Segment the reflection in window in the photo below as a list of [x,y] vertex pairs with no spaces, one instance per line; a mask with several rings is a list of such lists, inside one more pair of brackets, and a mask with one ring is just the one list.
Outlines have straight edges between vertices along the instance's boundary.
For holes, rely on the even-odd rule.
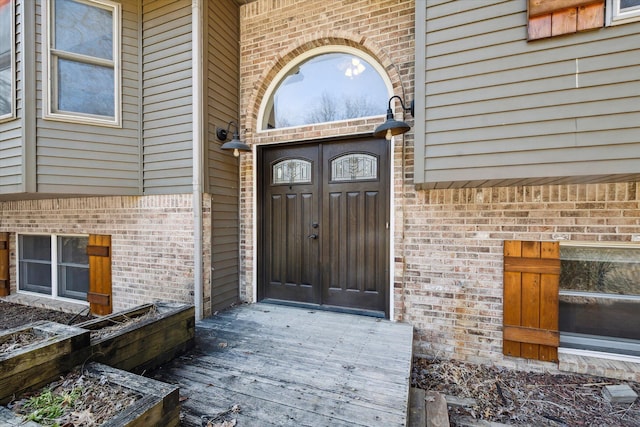
[[50,101],[50,112],[59,115],[79,117],[91,117],[103,122],[117,123],[116,110],[118,108],[116,95],[119,91],[117,74],[119,57],[119,4],[107,0],[98,2],[71,0],[49,0],[51,20],[49,33],[50,37],[49,43]]
[[566,246],[562,245],[561,250],[560,304],[560,317],[561,345],[564,347],[640,356],[640,247],[620,247]]
[[273,184],[292,184],[311,183],[311,162],[299,159],[288,159],[279,162],[273,165],[273,176],[272,180]]
[[14,79],[13,38],[13,1],[0,1],[0,118],[10,117],[13,116],[13,83]]
[[377,157],[366,154],[347,154],[331,161],[331,181],[347,181],[366,180],[377,179]]
[[316,56],[294,67],[281,81],[270,98],[262,129],[289,127],[379,115],[385,114],[388,97],[388,93],[385,83],[373,66],[363,59],[352,54],[340,53],[331,53]]

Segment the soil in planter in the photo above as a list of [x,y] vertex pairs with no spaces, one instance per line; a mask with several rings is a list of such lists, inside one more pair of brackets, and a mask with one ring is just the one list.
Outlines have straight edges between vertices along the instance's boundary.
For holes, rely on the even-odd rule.
[[32,329],[26,329],[17,333],[13,333],[4,338],[0,344],[0,354],[17,350],[28,345],[37,343],[44,340],[50,336],[42,332],[38,333]]
[[95,330],[91,330],[90,335],[92,340],[96,340],[114,334],[115,332],[122,331],[134,328],[139,323],[146,320],[156,319],[159,315],[157,308],[155,306],[151,306],[147,312],[139,315],[130,317],[125,315],[117,320],[111,319],[112,324]]
[[11,302],[0,300],[0,330],[10,329],[40,320],[47,320],[62,324],[69,325],[83,322],[95,318],[87,314],[77,314],[64,312],[56,310],[39,307],[28,306]]
[[99,377],[86,372],[82,374],[78,368],[60,379],[51,383],[39,391],[25,394],[18,399],[6,406],[27,421],[33,421],[46,426],[58,426],[90,427],[99,426],[142,397],[131,390],[109,382],[106,377]]

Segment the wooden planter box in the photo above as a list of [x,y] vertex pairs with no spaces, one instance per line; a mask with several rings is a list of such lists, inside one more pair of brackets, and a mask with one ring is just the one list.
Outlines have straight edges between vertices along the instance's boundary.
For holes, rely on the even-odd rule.
[[157,310],[157,316],[137,322],[98,338],[91,338],[91,344],[88,352],[79,352],[74,358],[76,365],[84,362],[87,358],[92,361],[103,363],[113,367],[139,373],[158,366],[169,361],[179,354],[194,346],[195,338],[195,311],[192,305],[159,302],[144,305],[78,324],[78,327],[92,331],[97,331],[123,321],[127,319],[145,315],[152,310]]
[[[88,371],[90,375],[98,378],[105,377],[109,382],[130,390],[141,396],[135,403],[121,411],[107,422],[103,423],[100,427],[171,427],[179,425],[180,408],[179,403],[179,391],[178,387],[160,382],[152,379],[143,377],[98,363],[90,363],[84,366],[84,371]],[[5,407],[0,407],[0,425],[28,427],[33,426],[41,426],[41,424],[33,422],[24,422],[21,418]]]
[[53,380],[76,364],[74,360],[70,355],[85,352],[90,342],[90,336],[88,331],[74,326],[63,325],[47,321],[39,321],[2,332],[0,336],[0,343],[6,342],[16,335],[30,332],[36,335],[45,337],[45,339],[0,354],[0,404],[4,405],[10,401],[14,395],[29,389],[41,386]]

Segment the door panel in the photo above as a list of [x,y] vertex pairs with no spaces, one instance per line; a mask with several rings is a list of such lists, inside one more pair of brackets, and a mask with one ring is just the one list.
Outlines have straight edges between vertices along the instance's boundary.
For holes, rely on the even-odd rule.
[[[328,144],[323,147],[324,169],[327,173],[323,183],[323,222],[325,233],[323,237],[323,259],[327,261],[323,270],[323,292],[322,299],[324,304],[387,312],[388,256],[388,231],[386,227],[388,220],[388,157],[386,140],[368,140],[338,144]],[[349,158],[349,179],[332,165],[344,158]],[[369,159],[376,161],[374,167]]]
[[261,149],[260,221],[259,244],[259,297],[325,305],[388,313],[389,253],[388,207],[389,165],[388,144],[386,140],[358,140]]
[[[273,149],[265,152],[263,159],[262,184],[263,215],[262,222],[263,230],[262,257],[259,263],[262,267],[263,298],[268,298],[320,304],[320,300],[318,267],[319,247],[316,239],[307,238],[314,232],[313,224],[318,222],[317,214],[319,207],[316,189],[318,182],[318,146],[302,146],[282,149]],[[300,172],[301,163],[310,163],[310,175],[306,176]],[[285,171],[281,167],[284,161],[288,161],[284,166]]]

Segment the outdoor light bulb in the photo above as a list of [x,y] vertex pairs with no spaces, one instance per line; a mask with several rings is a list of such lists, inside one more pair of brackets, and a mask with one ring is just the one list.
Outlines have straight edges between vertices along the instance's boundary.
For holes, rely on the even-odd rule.
[[234,149],[233,153],[234,157],[239,157],[240,154],[238,149]]
[[391,129],[388,129],[385,137],[387,139],[385,140],[391,141],[393,134],[392,136],[392,132]]

